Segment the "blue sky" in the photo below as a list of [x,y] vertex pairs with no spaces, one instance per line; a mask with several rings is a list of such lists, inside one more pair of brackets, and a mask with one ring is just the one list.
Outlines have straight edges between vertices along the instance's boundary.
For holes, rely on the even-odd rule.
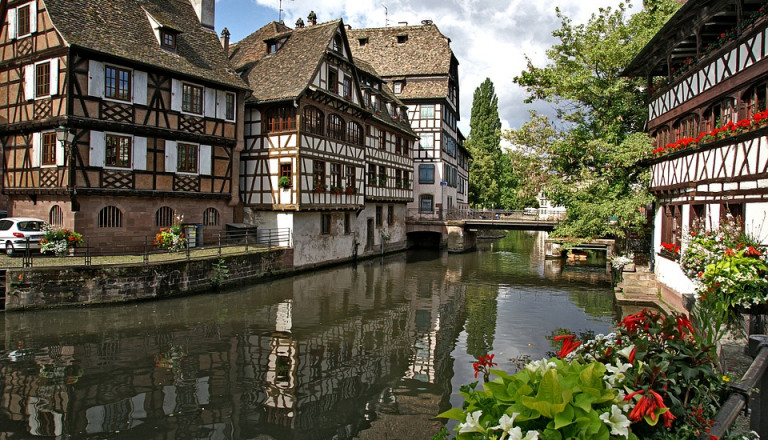
[[[346,24],[355,28],[393,26],[404,21],[413,26],[425,19],[432,20],[444,34],[452,40],[451,46],[459,62],[461,118],[459,125],[464,134],[468,136],[473,92],[487,77],[493,81],[499,101],[499,112],[503,128],[517,128],[528,119],[529,109],[552,115],[554,110],[546,103],[524,104],[525,92],[511,80],[526,67],[526,55],[539,67],[545,64],[545,51],[555,43],[550,33],[559,26],[555,11],[556,6],[576,23],[586,22],[599,6],[617,6],[621,0],[602,0],[598,2],[579,0],[561,0],[532,2],[528,0],[282,0],[283,20],[291,28],[299,16],[305,20],[310,10],[314,10],[320,23],[342,18]],[[232,42],[238,41],[271,21],[277,21],[280,0],[216,0],[216,29],[219,33],[225,26],[230,30]],[[631,10],[640,10],[642,0],[635,0],[639,4]]]

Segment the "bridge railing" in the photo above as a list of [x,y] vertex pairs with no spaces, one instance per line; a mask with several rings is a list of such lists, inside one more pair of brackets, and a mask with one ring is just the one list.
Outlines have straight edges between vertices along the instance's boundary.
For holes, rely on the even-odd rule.
[[533,222],[552,221],[559,222],[566,218],[566,213],[560,210],[539,209],[531,208],[519,211],[509,210],[486,210],[464,209],[455,209],[445,210],[439,209],[432,211],[422,211],[417,208],[415,209],[408,209],[407,216],[407,220],[412,221],[436,221],[459,220],[507,220],[527,222]]

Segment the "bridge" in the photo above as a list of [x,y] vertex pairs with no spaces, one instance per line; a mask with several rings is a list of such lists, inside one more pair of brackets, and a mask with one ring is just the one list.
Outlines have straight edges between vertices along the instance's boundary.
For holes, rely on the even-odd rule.
[[476,233],[480,230],[516,230],[551,231],[566,217],[562,211],[529,208],[522,211],[500,210],[474,210],[466,209],[440,210],[429,212],[424,212],[417,209],[409,209],[406,218],[406,230],[409,241],[409,247],[414,246],[448,248],[449,252],[461,252],[475,248],[476,242]]

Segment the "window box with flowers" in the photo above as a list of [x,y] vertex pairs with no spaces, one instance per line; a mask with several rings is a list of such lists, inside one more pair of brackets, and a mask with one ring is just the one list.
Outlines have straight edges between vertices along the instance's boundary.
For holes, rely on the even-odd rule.
[[178,252],[185,248],[187,241],[179,220],[181,219],[177,219],[177,222],[172,226],[168,228],[161,228],[159,232],[155,236],[154,243],[157,248],[166,250],[170,253]]
[[330,191],[332,194],[337,195],[341,195],[344,190],[344,188],[340,186],[331,186]]
[[662,242],[661,247],[658,253],[658,255],[671,260],[676,261],[680,259],[680,244]]
[[68,254],[70,250],[83,243],[83,235],[70,230],[56,227],[51,225],[46,225],[43,230],[44,234],[40,241],[42,253],[52,253],[58,257],[64,256]]
[[403,188],[404,185],[402,180],[399,179],[395,181],[395,187],[399,189]]
[[353,195],[357,193],[357,191],[356,187],[352,186],[347,186],[344,191],[346,195]]
[[380,175],[378,178],[378,182],[380,186],[386,186],[387,180],[387,176],[385,175]]
[[313,188],[314,191],[320,193],[324,193],[327,189],[327,185],[323,184],[315,184]]

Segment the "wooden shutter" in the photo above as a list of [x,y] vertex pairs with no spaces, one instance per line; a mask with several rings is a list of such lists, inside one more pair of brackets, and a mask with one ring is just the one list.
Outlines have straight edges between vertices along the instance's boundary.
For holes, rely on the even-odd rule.
[[133,169],[138,170],[146,170],[147,166],[147,138],[145,137],[135,136],[133,140]]
[[16,8],[10,8],[7,15],[8,19],[8,29],[7,27],[8,33],[7,37],[10,41],[16,38],[17,12]]
[[204,108],[204,117],[216,118],[216,89],[205,87],[204,90],[204,100],[203,104]]
[[177,168],[177,142],[175,141],[165,140],[165,172],[176,172]]
[[147,105],[147,72],[133,70],[133,103],[141,105]]
[[37,0],[35,0],[28,4],[30,5],[29,11],[30,15],[29,20],[30,33],[35,33],[37,30]]
[[90,131],[90,156],[89,165],[97,167],[105,167],[105,133],[97,131]]
[[199,173],[202,175],[211,175],[212,167],[212,149],[211,145],[199,145]]
[[226,115],[226,92],[219,90],[216,95],[216,116],[214,117],[221,119],[225,119]]
[[59,58],[55,58],[50,61],[50,95],[54,96],[59,94]]
[[171,110],[176,111],[181,111],[182,103],[182,82],[172,78],[171,102]]
[[27,100],[33,100],[35,96],[35,68],[34,64],[30,64],[25,66],[24,71],[24,88],[25,96]]
[[64,142],[57,139],[56,142],[56,158],[55,156],[57,166],[64,166],[65,164],[65,153]]
[[105,89],[105,82],[104,75],[105,75],[103,63],[93,60],[89,60],[89,72],[88,95],[103,98]]
[[32,135],[31,158],[31,167],[35,168],[40,166],[41,152],[41,133],[36,132]]

